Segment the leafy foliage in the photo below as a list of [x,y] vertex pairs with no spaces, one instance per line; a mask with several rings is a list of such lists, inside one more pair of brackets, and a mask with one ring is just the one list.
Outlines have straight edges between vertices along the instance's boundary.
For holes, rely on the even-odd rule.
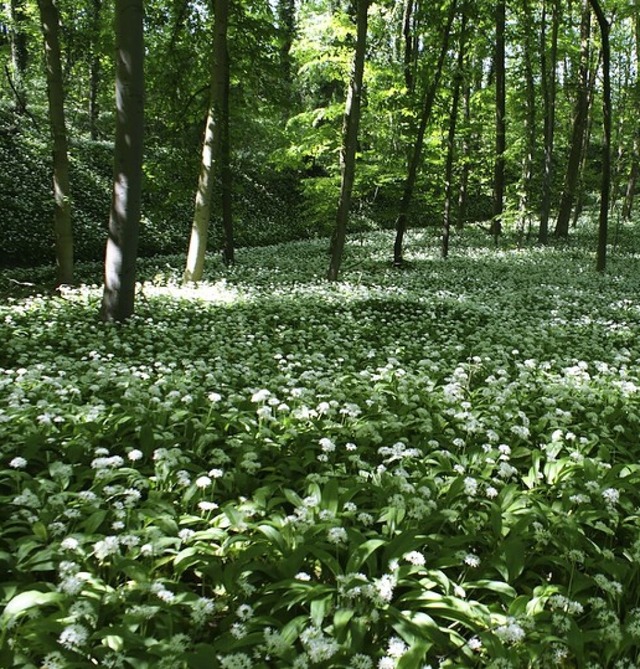
[[613,261],[611,276],[594,276],[591,255],[575,247],[571,255],[552,249],[484,250],[469,233],[456,239],[449,261],[438,260],[437,243],[426,233],[413,234],[409,271],[387,269],[388,235],[378,233],[351,242],[343,283],[323,284],[325,240],[244,251],[234,269],[215,264],[201,288],[177,288],[181,260],[143,261],[138,315],[122,327],[97,323],[97,266],[79,266],[88,284],[55,297],[11,297],[0,308],[0,439],[2,603],[1,665],[8,667],[305,667],[445,667],[636,666],[640,658],[639,565],[640,557],[638,434],[640,420],[637,239]]

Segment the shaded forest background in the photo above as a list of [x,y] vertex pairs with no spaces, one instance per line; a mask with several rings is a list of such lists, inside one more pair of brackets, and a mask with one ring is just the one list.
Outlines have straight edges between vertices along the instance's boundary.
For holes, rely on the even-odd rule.
[[[573,225],[585,206],[597,204],[602,164],[602,44],[589,3],[521,0],[508,3],[505,22],[506,137],[503,155],[496,148],[496,16],[493,2],[438,4],[409,0],[370,5],[364,90],[350,231],[393,227],[426,96],[434,94],[409,219],[412,226],[441,225],[447,190],[447,144],[452,143],[452,216],[457,225],[489,220],[496,212],[495,161],[504,160],[503,225],[535,240],[541,215],[550,206],[550,232],[567,187],[568,173],[578,176],[569,200]],[[235,241],[241,247],[331,234],[340,184],[339,158],[342,119],[355,39],[355,3],[326,0],[256,2],[248,0],[231,4],[229,21],[231,178]],[[213,11],[204,0],[153,0],[145,3],[146,94],[143,202],[140,255],[186,251],[210,91]],[[37,2],[12,0],[0,9],[0,162],[0,264],[5,265],[50,263],[55,257],[52,226],[51,155],[43,42]],[[102,0],[59,1],[61,59],[69,142],[72,219],[76,259],[97,260],[103,257],[113,177],[114,83],[113,5]],[[638,63],[639,15],[636,3],[610,2],[604,8],[611,25],[613,130],[612,149],[612,208],[625,219],[631,215],[638,166]],[[213,200],[210,251],[223,247],[219,182]],[[572,146],[578,144],[578,167],[572,166]]]

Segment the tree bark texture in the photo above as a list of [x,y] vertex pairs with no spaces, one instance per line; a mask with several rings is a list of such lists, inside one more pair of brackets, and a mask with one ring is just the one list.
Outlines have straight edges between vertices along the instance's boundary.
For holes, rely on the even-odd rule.
[[[631,164],[622,211],[622,216],[624,220],[630,219],[633,207],[634,199],[640,172],[640,120],[637,119],[633,142],[632,157]],[[640,109],[640,0],[635,0],[634,5],[635,12],[634,21],[635,52],[636,54],[636,78],[634,96],[634,102],[636,109]]]
[[195,209],[184,277],[184,281],[201,281],[203,274],[211,212],[211,204],[215,175],[215,164],[219,159],[224,130],[224,121],[225,97],[228,101],[228,60],[227,35],[229,0],[215,0],[214,38],[210,93],[210,103],[207,117],[195,203]]
[[543,5],[541,37],[541,88],[543,100],[544,116],[544,162],[542,182],[542,192],[540,206],[540,223],[538,235],[538,242],[545,245],[548,241],[548,225],[551,209],[552,189],[554,170],[555,111],[557,81],[556,76],[559,24],[559,15],[558,0],[551,0],[553,4],[551,22],[551,41],[548,59],[547,55],[547,37],[546,0]]
[[496,135],[494,172],[494,194],[492,230],[496,244],[501,230],[501,222],[504,206],[505,171],[506,131],[506,89],[505,44],[506,0],[498,0],[495,12],[496,30],[495,35],[496,41],[494,61],[495,75],[495,99],[496,117],[495,121]]
[[425,133],[431,114],[442,72],[444,61],[447,54],[451,29],[456,13],[456,0],[451,1],[446,25],[443,34],[440,52],[433,80],[423,97],[420,121],[413,148],[409,162],[407,176],[405,180],[402,197],[396,222],[396,236],[394,244],[394,255],[393,264],[398,267],[403,264],[403,243],[407,225],[408,214],[414,190],[422,154]]
[[90,77],[89,78],[89,111],[90,133],[91,139],[95,141],[98,137],[98,118],[99,114],[98,99],[99,86],[101,77],[101,72],[99,48],[100,26],[102,6],[102,0],[92,0],[91,29]]
[[467,23],[465,8],[463,8],[460,24],[460,34],[456,68],[454,77],[447,143],[447,153],[445,169],[445,196],[441,253],[443,258],[448,258],[452,212],[453,186],[452,182],[453,178],[454,152],[460,92],[465,56],[465,46]]
[[581,48],[578,87],[570,151],[559,210],[555,228],[555,236],[566,239],[568,235],[572,209],[574,204],[579,172],[580,160],[588,116],[588,103],[590,36],[590,25],[591,19],[588,0],[583,0],[583,7],[581,25]]
[[59,35],[59,13],[54,0],[38,0],[41,27],[44,39],[50,126],[53,143],[54,230],[57,267],[57,284],[70,284],[73,280],[73,236],[71,218],[68,145],[64,105],[64,96]]
[[143,0],[115,0],[115,13],[116,60],[115,65],[116,111],[114,157],[114,182],[105,259],[105,279],[102,303],[102,318],[106,321],[123,321],[130,317],[134,310],[136,264],[141,206],[144,117],[144,57]]
[[341,184],[339,200],[336,218],[336,226],[331,247],[331,257],[327,277],[330,282],[337,280],[343,256],[348,218],[355,175],[355,163],[362,96],[362,88],[365,59],[369,0],[357,0],[356,27],[357,32],[354,59],[345,109],[342,134],[343,138],[340,156]]
[[602,49],[603,89],[603,134],[601,188],[600,201],[599,227],[596,270],[603,273],[606,268],[606,260],[609,204],[611,177],[611,134],[612,130],[610,69],[611,64],[609,35],[610,31],[610,25],[598,0],[589,0],[597,19],[600,28]]
[[535,87],[532,56],[534,49],[534,39],[535,31],[529,0],[523,0],[523,13],[525,34],[524,39],[524,69],[526,96],[525,134],[525,149],[522,161],[522,170],[519,207],[520,217],[520,224],[522,232],[531,227],[531,214],[530,207],[532,191],[533,165],[536,148],[536,106]]

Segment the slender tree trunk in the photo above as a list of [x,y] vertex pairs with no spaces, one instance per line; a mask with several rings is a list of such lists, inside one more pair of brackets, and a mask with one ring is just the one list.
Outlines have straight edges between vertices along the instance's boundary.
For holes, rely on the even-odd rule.
[[356,25],[357,33],[353,65],[343,121],[343,141],[340,155],[341,185],[336,221],[336,228],[332,239],[330,264],[327,275],[329,282],[337,280],[343,256],[352,191],[355,178],[355,163],[361,104],[366,45],[369,0],[356,0],[357,4],[356,13]]
[[544,162],[542,184],[542,193],[540,209],[540,224],[538,236],[538,242],[545,245],[548,240],[548,223],[550,214],[554,167],[555,112],[556,90],[556,71],[559,25],[559,15],[558,0],[552,0],[552,31],[549,58],[547,62],[546,15],[546,1],[543,7],[541,38],[541,82],[544,111]]
[[581,49],[579,75],[579,88],[577,96],[570,152],[566,172],[563,191],[555,229],[555,236],[566,239],[568,235],[572,209],[574,203],[579,172],[580,158],[587,124],[588,104],[590,33],[590,26],[591,18],[588,4],[588,0],[584,0],[581,25]]
[[532,189],[533,164],[536,147],[536,129],[535,88],[532,57],[532,53],[534,48],[533,39],[535,33],[531,10],[528,0],[523,0],[525,38],[524,49],[524,69],[526,93],[525,140],[525,149],[522,161],[521,191],[519,204],[521,229],[523,233],[526,229],[530,228],[531,222],[530,204]]
[[53,142],[53,186],[55,207],[54,208],[54,227],[58,285],[73,283],[73,238],[71,218],[68,145],[64,106],[64,97],[59,36],[59,16],[56,4],[53,0],[38,0],[39,11],[45,47],[50,126]]
[[101,71],[99,47],[99,41],[101,18],[102,0],[92,0],[91,31],[91,45],[89,83],[89,110],[90,136],[92,140],[98,139],[98,118],[99,114],[98,99],[98,94],[101,77]]
[[590,64],[589,85],[587,112],[587,121],[583,141],[580,160],[578,182],[576,190],[576,197],[571,226],[575,228],[582,213],[586,194],[585,191],[584,176],[588,159],[588,149],[590,144],[593,124],[593,108],[595,93],[595,87],[597,74],[600,68],[600,61],[601,55],[593,62]]
[[403,37],[404,41],[403,66],[405,85],[408,93],[412,94],[414,90],[414,46],[413,23],[414,0],[405,0],[403,18]]
[[506,129],[506,83],[505,48],[506,0],[498,0],[496,7],[496,27],[495,70],[496,130],[496,144],[494,170],[494,194],[493,217],[491,228],[496,245],[501,231],[504,205],[505,173]]
[[470,131],[471,109],[470,105],[471,93],[470,83],[466,80],[463,85],[463,108],[464,130],[462,141],[462,154],[460,180],[459,186],[456,228],[462,231],[466,218],[468,195],[468,185],[470,168],[471,148],[471,144],[469,135]]
[[25,114],[27,105],[27,94],[25,84],[25,77],[29,59],[27,34],[24,29],[27,18],[25,4],[25,0],[11,0],[9,5],[10,15],[13,25],[10,35],[11,57],[11,67],[13,79],[11,83],[16,97],[16,109],[19,114]]
[[[624,220],[630,219],[640,170],[640,120],[636,120],[636,126],[634,135],[631,166],[622,211],[622,216]],[[634,5],[635,14],[634,19],[635,52],[636,58],[636,77],[634,97],[636,109],[640,109],[640,0],[635,0]]]
[[404,235],[406,231],[408,214],[412,198],[423,149],[424,137],[435,99],[440,80],[444,62],[448,48],[451,29],[456,11],[456,0],[452,0],[443,37],[438,61],[432,84],[425,93],[423,100],[419,127],[409,163],[407,176],[405,180],[402,198],[396,223],[396,236],[394,246],[394,266],[400,267],[403,263],[403,245]]
[[442,242],[442,258],[448,258],[452,212],[453,186],[452,182],[453,178],[454,151],[461,82],[463,74],[464,61],[465,57],[467,19],[466,14],[466,7],[463,7],[460,25],[460,37],[456,68],[454,75],[453,89],[447,141],[447,155],[445,169],[445,197]]
[[143,0],[115,0],[116,72],[116,115],[114,157],[114,183],[105,260],[105,280],[102,304],[102,318],[106,321],[124,321],[132,315],[134,308],[136,265],[141,207],[144,116],[144,55]]
[[222,219],[224,236],[224,241],[222,254],[224,263],[231,266],[235,261],[234,232],[232,214],[232,180],[230,160],[230,103],[229,94],[230,80],[228,51],[225,49],[223,64],[224,74],[224,84],[221,108],[220,172],[221,178]]
[[296,29],[296,15],[295,0],[278,0],[277,10],[280,48],[279,47],[280,61],[280,65],[282,73],[282,79],[284,86],[284,121],[288,120],[293,100],[293,68],[291,55],[291,51],[295,37]]
[[601,33],[602,51],[603,85],[603,129],[601,193],[598,243],[596,269],[600,272],[604,272],[606,268],[606,260],[609,204],[611,175],[611,95],[610,72],[610,44],[609,40],[610,26],[600,5],[599,0],[589,0],[597,19]]
[[195,210],[188,252],[184,281],[200,282],[203,274],[211,210],[211,204],[215,174],[214,165],[219,158],[224,131],[224,116],[225,98],[228,87],[228,62],[227,35],[229,0],[215,0],[214,39],[209,110],[207,118],[202,150],[201,163],[195,202]]

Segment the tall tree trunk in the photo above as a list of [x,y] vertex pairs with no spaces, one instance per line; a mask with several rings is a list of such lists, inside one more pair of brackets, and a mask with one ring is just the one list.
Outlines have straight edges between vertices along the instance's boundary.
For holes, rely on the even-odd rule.
[[458,195],[458,201],[456,227],[459,231],[463,229],[466,217],[468,198],[468,185],[470,169],[471,145],[469,133],[470,133],[471,107],[470,108],[471,92],[470,83],[465,80],[463,86],[463,108],[464,130],[462,142],[462,154],[460,179]]
[[232,180],[230,160],[230,101],[229,97],[230,78],[228,53],[225,42],[225,49],[223,65],[224,73],[224,85],[221,108],[221,127],[220,160],[222,211],[222,219],[224,238],[222,254],[224,263],[231,266],[235,261],[234,232],[232,214]]
[[229,0],[215,0],[214,38],[210,94],[210,102],[203,143],[200,170],[196,195],[195,208],[187,259],[184,281],[200,281],[203,274],[211,210],[211,204],[215,174],[214,165],[220,157],[220,152],[224,131],[224,119],[225,99],[228,99],[228,62],[227,35]]
[[116,89],[116,112],[114,158],[114,183],[105,260],[105,281],[102,302],[102,318],[106,321],[123,321],[132,315],[134,308],[136,265],[141,207],[144,117],[144,55],[143,0],[115,0],[115,27],[116,49],[115,77]]
[[530,229],[531,221],[530,203],[532,190],[533,164],[536,148],[536,129],[535,88],[532,57],[534,46],[533,40],[535,32],[530,6],[528,0],[523,0],[524,24],[525,35],[524,46],[524,69],[526,93],[525,138],[525,149],[522,162],[521,192],[519,206],[521,227],[523,234],[526,229]]
[[567,238],[578,178],[580,159],[587,122],[588,108],[588,99],[590,47],[590,25],[591,19],[588,0],[583,0],[583,7],[581,25],[581,47],[578,88],[570,151],[564,183],[563,191],[555,229],[555,237]]
[[506,131],[506,83],[505,48],[506,0],[498,0],[495,13],[496,27],[496,43],[494,60],[495,64],[496,146],[495,150],[493,219],[491,228],[496,244],[501,230],[501,222],[504,206],[505,171]]
[[405,85],[408,93],[412,94],[414,90],[414,44],[413,17],[415,0],[405,0],[403,16],[403,30],[402,28],[404,42],[403,61],[403,66]]
[[11,84],[16,98],[16,109],[19,114],[25,114],[27,105],[27,94],[25,84],[25,77],[29,59],[27,34],[25,30],[25,25],[27,17],[26,13],[25,0],[11,0],[9,6],[10,16],[13,24],[10,35],[12,80]]
[[102,0],[92,0],[91,29],[91,44],[89,82],[89,111],[90,135],[92,140],[97,140],[98,136],[98,131],[97,127],[99,114],[98,99],[98,94],[101,75],[100,55],[99,42],[102,4]]
[[405,180],[402,198],[396,223],[396,236],[394,246],[394,259],[393,264],[398,267],[403,264],[403,245],[404,235],[406,231],[408,214],[412,198],[423,148],[424,137],[435,99],[440,80],[444,62],[448,48],[451,29],[456,11],[456,0],[452,0],[450,6],[445,29],[443,35],[440,52],[433,81],[423,97],[422,107],[419,126],[408,167],[408,172]]
[[546,16],[546,0],[543,6],[541,41],[541,83],[544,111],[544,162],[542,184],[542,194],[540,206],[540,225],[538,235],[538,243],[546,244],[548,240],[548,224],[550,216],[554,165],[555,113],[556,91],[556,72],[559,24],[559,15],[558,0],[551,0],[553,4],[552,9],[552,31],[549,57],[547,61]]
[[452,95],[447,144],[447,155],[445,169],[445,195],[443,227],[441,254],[444,259],[448,257],[452,212],[453,186],[452,182],[453,178],[454,151],[460,92],[465,56],[467,20],[466,13],[466,7],[463,7],[460,25],[460,34],[457,61]]
[[341,179],[341,186],[336,219],[336,228],[332,239],[330,264],[327,275],[329,282],[337,280],[343,256],[352,191],[355,177],[355,162],[360,115],[366,46],[369,0],[357,0],[356,23],[357,33],[353,65],[343,121],[343,139],[340,157]]
[[64,97],[59,36],[59,13],[54,0],[38,0],[42,32],[44,36],[50,125],[53,142],[53,186],[55,207],[54,212],[54,227],[58,285],[73,283],[73,237],[71,219],[68,147],[64,105]]
[[600,272],[604,272],[606,268],[606,260],[609,204],[611,175],[611,127],[612,123],[611,114],[610,53],[610,44],[609,39],[610,27],[598,0],[589,0],[597,19],[601,33],[602,51],[603,85],[603,134],[602,157],[602,172],[600,206],[598,243],[596,269]]
[[285,121],[289,118],[293,95],[293,67],[292,63],[291,52],[296,30],[296,15],[295,0],[278,0],[277,10],[280,48],[279,48],[282,79],[284,86],[284,111]]
[[593,107],[595,95],[595,88],[596,80],[600,67],[601,53],[597,58],[590,63],[589,86],[587,112],[587,121],[584,135],[580,161],[576,198],[571,225],[575,228],[582,213],[584,206],[584,201],[586,197],[584,179],[588,157],[588,149],[590,144],[593,124]]
[[[636,126],[634,134],[631,165],[622,211],[622,216],[624,220],[628,220],[631,216],[636,188],[640,171],[640,120],[636,120]],[[634,98],[636,109],[640,109],[640,0],[635,0],[634,5],[635,14],[634,19],[634,29],[636,64],[635,62],[636,76]]]

